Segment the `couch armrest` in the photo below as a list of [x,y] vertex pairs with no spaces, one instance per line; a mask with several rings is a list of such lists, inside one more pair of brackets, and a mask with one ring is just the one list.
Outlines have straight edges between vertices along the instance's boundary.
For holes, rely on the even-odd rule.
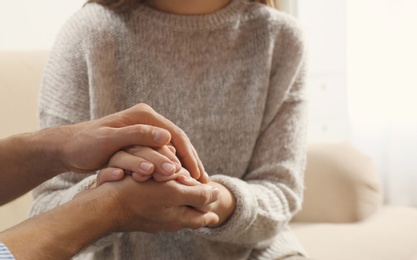
[[307,165],[305,175],[305,186],[306,186],[302,211],[295,216],[293,221],[302,222],[330,222],[334,223],[353,222],[359,221],[367,217],[376,211],[382,205],[382,192],[379,178],[371,159],[353,146],[347,143],[339,143],[335,144],[313,144],[309,146],[307,158]]

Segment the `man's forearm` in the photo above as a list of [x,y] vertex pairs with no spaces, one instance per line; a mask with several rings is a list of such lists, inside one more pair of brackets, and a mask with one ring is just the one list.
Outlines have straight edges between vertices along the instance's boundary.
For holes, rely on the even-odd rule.
[[5,139],[0,140],[0,184],[0,205],[5,203],[29,191],[36,186],[59,173],[65,171],[65,167],[59,159],[59,152],[55,149],[65,136],[65,129],[61,128],[56,128],[52,130],[48,129],[32,133],[13,136]]
[[59,207],[29,219],[22,223],[10,229],[0,233],[0,241],[5,244],[17,259],[70,259],[80,251],[93,242],[111,231],[112,225],[112,220],[109,216],[103,217],[102,212],[111,212],[107,200],[102,201],[103,194],[99,196],[85,197],[82,199],[75,199]]
[[[177,151],[177,155],[183,164],[190,172],[192,176],[204,183],[208,182],[208,177],[204,172],[203,165],[185,133],[171,122],[160,115],[147,105],[139,104],[133,107],[115,114],[96,120],[72,125],[53,128],[0,140],[0,190],[0,205],[13,199],[23,194],[50,178],[60,173],[67,171],[82,173],[89,173],[105,166],[110,158],[119,150],[134,145],[156,148],[161,147],[172,141]],[[167,159],[165,162],[173,163]]]
[[[143,183],[138,183],[129,176],[125,176],[122,180],[105,183],[96,188],[84,191],[78,194],[70,201],[54,209],[36,216],[10,229],[0,233],[0,241],[6,245],[17,259],[70,259],[90,244],[107,234],[114,232],[131,232],[138,231],[152,233],[174,231],[191,228],[195,229],[214,224],[218,222],[218,216],[212,212],[204,213],[197,211],[192,207],[204,207],[219,200],[219,190],[205,184],[190,186],[185,186],[177,181],[157,182],[153,180],[149,180]],[[131,199],[135,198],[134,204]]]

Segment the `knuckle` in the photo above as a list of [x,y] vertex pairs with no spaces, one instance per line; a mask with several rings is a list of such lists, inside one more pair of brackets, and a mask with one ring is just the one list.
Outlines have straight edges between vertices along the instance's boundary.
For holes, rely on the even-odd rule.
[[104,137],[110,136],[114,134],[114,128],[108,127],[101,127],[99,130],[98,135]]
[[140,134],[142,136],[148,135],[153,133],[153,128],[152,130],[151,126],[147,125],[137,125],[137,130],[138,134]]
[[96,139],[98,142],[96,142],[105,146],[110,145],[113,140],[114,140],[113,137],[117,136],[118,132],[117,133],[118,129],[113,128],[109,127],[102,127],[97,130],[91,138]]
[[139,143],[143,143],[144,144],[148,143],[148,140],[153,140],[151,139],[153,132],[152,127],[144,124],[138,124],[134,126],[120,130],[123,131],[125,131],[125,135],[130,136],[137,139]]
[[145,103],[140,102],[142,103],[137,104],[137,106],[139,109],[146,110],[153,110],[150,106]]
[[200,192],[200,201],[199,201],[201,206],[207,205],[210,201],[211,199],[211,193],[207,190],[209,189],[202,189]]

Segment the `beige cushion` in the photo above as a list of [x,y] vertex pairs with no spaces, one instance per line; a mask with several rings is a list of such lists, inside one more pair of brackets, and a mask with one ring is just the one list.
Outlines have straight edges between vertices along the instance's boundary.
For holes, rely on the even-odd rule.
[[417,208],[394,206],[385,206],[365,220],[357,223],[335,224],[313,223],[292,223],[291,225],[293,230],[301,242],[312,259],[327,260],[399,260],[417,260]]
[[308,151],[305,181],[306,190],[305,191],[303,207],[302,211],[294,217],[293,221],[314,222],[329,222],[338,223],[359,221],[367,217],[376,211],[380,207],[382,199],[382,194],[378,175],[370,158],[348,143],[338,143],[336,144],[314,144],[310,145]]

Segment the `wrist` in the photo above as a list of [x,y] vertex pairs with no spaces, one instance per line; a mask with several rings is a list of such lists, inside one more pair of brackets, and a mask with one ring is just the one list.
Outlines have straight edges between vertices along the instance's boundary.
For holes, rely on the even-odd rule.
[[[91,190],[56,208],[31,218],[16,226],[0,234],[1,241],[5,243],[17,259],[70,259],[90,244],[107,234],[112,230],[111,225],[111,220],[106,217],[96,217],[102,216],[110,212],[106,202],[102,202],[103,193]],[[35,237],[37,243],[32,243]]]
[[[77,195],[73,200],[78,200],[80,196],[85,196],[85,198],[81,197],[79,203],[84,204],[86,200],[90,204],[94,224],[102,235],[114,232],[121,232],[120,228],[127,220],[127,216],[120,212],[125,212],[123,207],[124,203],[121,203],[120,195],[117,191],[117,189],[112,188],[111,183],[104,183],[97,186],[97,182],[94,182],[89,189],[82,192]],[[107,217],[101,217],[97,218],[97,216],[102,216],[104,215]],[[92,187],[95,185],[97,187]]]
[[15,188],[5,188],[0,191],[0,204],[7,202],[29,191],[43,182],[61,173],[66,171],[65,165],[61,160],[58,146],[63,138],[57,138],[54,129],[46,129],[41,131],[16,135],[0,141],[0,171],[3,173],[0,179],[1,183],[12,183]]
[[38,162],[44,162],[41,164],[49,166],[44,168],[48,168],[51,175],[55,175],[69,170],[64,160],[63,151],[63,146],[65,142],[68,138],[66,137],[70,134],[67,128],[61,127],[56,127],[45,129],[40,131],[35,134],[28,134],[30,142],[28,146],[35,158],[39,159]]
[[[120,202],[112,189],[109,189],[109,185],[105,183],[97,187],[91,187],[97,183],[95,182],[87,189],[77,194],[71,201],[71,203],[78,205],[83,208],[83,214],[86,215],[83,219],[85,229],[90,229],[92,226],[97,232],[91,232],[98,236],[103,236],[111,232],[115,232],[117,228],[116,225],[118,218],[117,214],[120,212]],[[107,217],[97,217],[105,215]]]

